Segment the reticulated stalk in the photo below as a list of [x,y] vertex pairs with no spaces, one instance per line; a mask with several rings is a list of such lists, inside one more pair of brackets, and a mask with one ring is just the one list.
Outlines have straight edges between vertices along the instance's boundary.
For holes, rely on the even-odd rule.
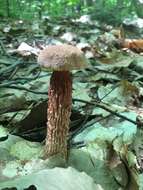
[[60,153],[65,159],[67,156],[67,139],[69,128],[70,117],[71,113],[72,97],[72,82],[71,75],[69,71],[54,71],[51,78],[50,83],[50,85],[48,93],[49,99],[48,103],[47,120],[47,127],[46,148],[46,152],[47,156],[56,155],[54,154]]

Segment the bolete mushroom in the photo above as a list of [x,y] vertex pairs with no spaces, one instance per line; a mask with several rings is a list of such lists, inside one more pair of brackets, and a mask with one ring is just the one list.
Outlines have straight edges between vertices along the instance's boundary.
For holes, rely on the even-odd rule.
[[38,57],[38,63],[42,66],[47,68],[48,69],[53,71],[50,81],[50,85],[49,88],[48,93],[49,101],[48,99],[47,122],[47,128],[46,145],[45,149],[46,151],[46,155],[47,157],[60,153],[65,159],[67,156],[67,135],[68,137],[70,119],[72,102],[72,80],[70,71],[76,69],[81,69],[87,67],[87,63],[85,58],[83,52],[76,47],[70,45],[66,45],[65,44],[61,45],[53,45],[49,46],[40,52],[39,56]]

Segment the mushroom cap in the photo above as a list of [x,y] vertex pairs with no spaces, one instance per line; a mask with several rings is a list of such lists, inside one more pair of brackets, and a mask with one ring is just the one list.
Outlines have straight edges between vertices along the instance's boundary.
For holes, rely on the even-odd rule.
[[39,56],[38,57],[38,62],[41,66],[45,67],[50,70],[61,71],[68,71],[72,70],[81,69],[87,67],[87,61],[82,51],[76,47],[75,46],[63,44],[64,45],[51,45],[46,48],[40,52]]

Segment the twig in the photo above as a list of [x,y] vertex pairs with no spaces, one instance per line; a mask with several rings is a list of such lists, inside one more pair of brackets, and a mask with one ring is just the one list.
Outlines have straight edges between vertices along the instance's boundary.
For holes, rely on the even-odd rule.
[[21,83],[19,84],[24,84],[26,82],[24,81],[20,80],[22,81],[10,81],[6,83],[2,84],[0,84],[0,88],[11,88],[11,85]]
[[47,92],[40,92],[32,90],[29,89],[21,86],[10,85],[12,86],[6,85],[1,86],[4,88],[9,88],[21,90],[27,91],[33,93],[38,94],[47,95]]
[[91,105],[93,105],[101,108],[105,110],[110,113],[111,113],[116,116],[123,119],[128,121],[136,125],[137,125],[137,122],[125,116],[118,113],[117,112],[110,109],[106,106],[106,104],[101,103],[103,104],[96,102],[89,102],[84,100],[78,99],[73,99],[73,101],[77,101]]
[[8,86],[15,84],[20,84],[18,83],[22,84],[26,84],[24,83],[34,80],[38,78],[42,78],[38,75],[40,75],[40,71],[39,70],[38,74],[33,77],[24,77],[26,78],[22,77],[19,77],[14,79],[10,81],[8,80],[4,80],[2,84],[0,84],[0,88],[8,88]]
[[67,146],[70,148],[76,147],[77,148],[81,148],[86,146],[86,143],[84,141],[81,141],[77,142],[71,142],[71,144]]
[[7,67],[3,69],[1,69],[0,74],[0,76],[3,76],[4,72],[5,73],[11,72],[12,69],[15,69],[15,67],[20,66],[21,66],[22,62],[21,63],[21,59],[17,60],[19,61],[15,61],[17,62],[13,64],[8,67]]
[[110,94],[120,85],[116,85],[114,86],[113,86],[111,90],[106,94],[99,100],[101,102]]
[[[90,105],[96,106],[101,108],[105,110],[110,113],[111,113],[116,116],[123,119],[128,121],[136,125],[137,125],[137,122],[125,116],[120,114],[115,111],[112,110],[107,107],[105,103],[103,104],[102,102],[102,104],[98,102],[89,102],[84,100],[78,99],[73,99],[73,101],[76,101],[84,103]],[[5,88],[12,88],[22,90],[24,90],[32,93],[44,95],[47,95],[47,92],[42,92],[31,90],[21,86],[17,86],[11,85],[12,86],[7,85],[9,86],[5,86]]]
[[[73,131],[69,137],[69,141],[70,141],[74,138],[73,137],[80,133],[87,128],[88,128],[94,124],[103,120],[107,119],[107,118],[111,116],[109,115],[103,118],[98,119],[98,120],[95,118],[90,121],[86,124],[84,126],[84,123],[80,124],[82,125],[74,131]],[[71,142],[70,143],[71,145]]]

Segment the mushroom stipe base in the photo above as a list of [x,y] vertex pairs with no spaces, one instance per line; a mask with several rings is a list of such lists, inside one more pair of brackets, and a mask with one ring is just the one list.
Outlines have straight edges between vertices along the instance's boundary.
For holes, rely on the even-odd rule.
[[67,138],[69,130],[69,125],[71,112],[72,100],[72,82],[71,73],[68,71],[54,71],[51,77],[50,81],[50,85],[48,93],[49,99],[48,104],[47,119],[47,129],[46,146],[45,150],[46,152],[46,156],[51,156],[59,153],[63,156],[61,157],[67,158]]

